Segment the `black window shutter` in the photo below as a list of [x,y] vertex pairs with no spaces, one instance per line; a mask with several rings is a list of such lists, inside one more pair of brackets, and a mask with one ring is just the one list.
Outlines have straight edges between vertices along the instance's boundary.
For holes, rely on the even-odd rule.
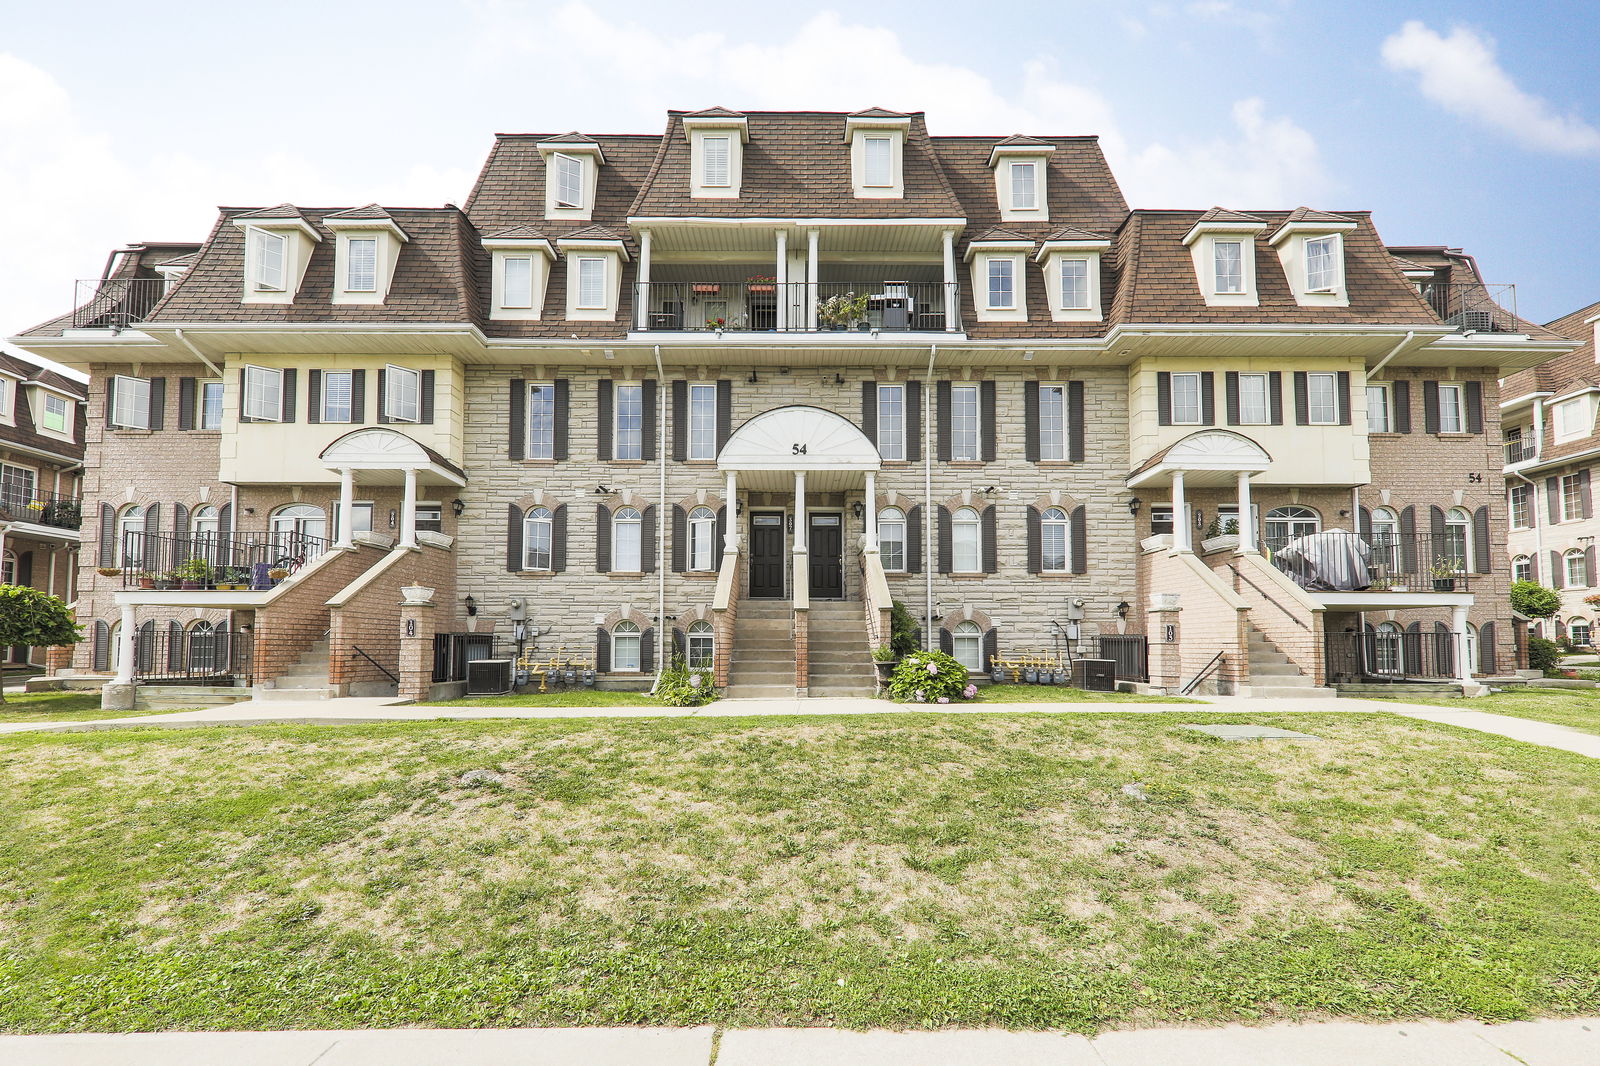
[[1271,425],[1283,425],[1282,386],[1282,374],[1278,371],[1271,371],[1269,375],[1268,387],[1269,411],[1269,420]]
[[195,414],[196,396],[196,379],[191,377],[180,377],[179,382],[179,402],[178,429],[184,431],[194,430],[196,422]]
[[237,403],[238,421],[242,423],[252,422],[256,420],[246,415],[246,379],[247,371],[242,367],[239,372],[239,381]]
[[1593,544],[1584,549],[1586,582],[1591,587],[1597,583],[1596,573],[1597,549]]
[[1068,414],[1068,457],[1071,462],[1084,462],[1086,429],[1085,420],[1085,387],[1083,381],[1070,381],[1067,388]]
[[641,632],[640,645],[640,666],[642,672],[650,672],[654,670],[655,649],[655,627],[647,627]]
[[1590,476],[1590,470],[1586,468],[1579,473],[1581,516],[1586,519],[1593,517],[1593,513]]
[[981,520],[982,552],[983,572],[989,574],[998,573],[997,530],[997,508],[992,505],[984,509]]
[[671,382],[672,434],[672,460],[678,462],[686,461],[687,456],[687,411],[688,381],[679,379]]
[[952,516],[948,508],[938,504],[937,517],[938,527],[937,562],[939,574],[947,574],[951,572],[952,566],[953,547],[951,542],[952,536]]
[[[553,454],[555,460],[564,461],[569,458],[569,442],[570,392],[568,379],[557,379],[554,383],[554,409]],[[525,387],[521,394],[526,395]]]
[[997,390],[995,381],[987,380],[980,383],[980,400],[982,427],[981,457],[984,462],[994,462],[997,454],[996,399]]
[[1025,461],[1038,462],[1041,457],[1040,432],[1040,387],[1036,379],[1023,382],[1024,401]]
[[912,381],[906,383],[906,399],[904,424],[906,441],[905,450],[907,461],[914,462],[921,462],[924,430],[922,420],[922,382]]
[[678,658],[687,662],[687,644],[685,631],[675,626],[671,629],[671,637],[674,655]]
[[672,508],[671,563],[673,572],[684,573],[686,568],[687,513],[682,506],[674,504]]
[[923,531],[922,507],[918,505],[910,508],[907,514],[906,547],[906,572],[919,575],[923,569],[922,547]]
[[93,629],[93,669],[101,672],[109,670],[110,625],[103,620],[96,620]]
[[[525,379],[515,378],[510,380],[508,402],[508,458],[512,460],[521,460],[525,458],[526,450],[526,406],[527,387]],[[557,426],[562,424],[558,414]]]
[[507,504],[506,567],[508,572],[517,573],[523,569],[524,556],[523,547],[523,513],[515,504]]
[[174,503],[173,535],[176,546],[173,553],[174,557],[180,563],[186,561],[189,555],[188,545],[190,525],[190,511],[184,504]]
[[321,420],[321,397],[322,393],[321,382],[322,372],[318,369],[311,369],[308,374],[308,395],[307,418],[308,424],[319,424]]
[[552,572],[564,572],[567,567],[567,548],[568,540],[567,517],[567,505],[561,504],[554,509],[552,516]]
[[1202,424],[1210,426],[1215,424],[1214,415],[1214,376],[1212,372],[1207,371],[1200,374],[1201,396],[1201,418]]
[[1424,414],[1424,432],[1436,435],[1439,431],[1439,398],[1438,383],[1434,381],[1423,381]]
[[656,391],[657,383],[651,379],[647,379],[642,382],[641,394],[642,404],[641,434],[642,440],[641,456],[644,461],[654,461],[657,457],[657,416]]
[[936,432],[937,436],[936,461],[949,463],[951,451],[951,401],[950,382],[940,380],[936,385]]
[[1418,550],[1416,531],[1415,510],[1414,506],[1407,506],[1400,511],[1399,522],[1401,538],[1401,552],[1402,568],[1408,573],[1415,573],[1418,565]]
[[1036,574],[1042,572],[1042,516],[1038,509],[1029,505],[1026,514],[1027,522],[1026,539],[1027,566],[1029,574]]
[[436,370],[423,370],[420,375],[419,396],[419,416],[421,424],[433,424],[435,408]]
[[1338,371],[1337,376],[1337,401],[1339,405],[1339,425],[1352,425],[1351,378],[1349,371]]
[[1546,491],[1549,521],[1553,524],[1560,521],[1562,512],[1561,504],[1560,481],[1559,477],[1548,477],[1546,483]]
[[950,630],[941,626],[940,631],[940,651],[948,655],[953,653],[953,635]]
[[719,507],[716,513],[715,533],[713,544],[713,567],[720,572],[723,561],[724,545],[726,534],[726,525],[727,507]]
[[1489,508],[1481,505],[1473,514],[1474,554],[1474,569],[1477,573],[1486,574],[1491,571],[1491,536]]
[[282,381],[282,421],[286,423],[292,423],[296,421],[296,385],[297,371],[293,368],[283,370]]
[[351,370],[351,421],[356,424],[363,424],[366,420],[366,403],[365,390],[366,370]]
[[1483,406],[1482,383],[1478,381],[1467,381],[1465,385],[1466,419],[1468,433],[1483,433]]
[[611,570],[611,530],[610,511],[605,504],[596,504],[596,571],[605,574]]
[[167,626],[167,669],[175,672],[182,669],[183,659],[183,640],[184,630],[182,624],[172,619]]
[[611,668],[611,655],[610,636],[604,627],[596,626],[596,645],[595,660],[597,673],[608,673]]
[[1230,426],[1239,425],[1239,372],[1229,371],[1225,373],[1225,402],[1226,424]]
[[232,532],[232,503],[222,505],[219,509],[219,518],[218,529],[220,534],[225,535]]
[[597,458],[601,461],[608,461],[612,458],[613,442],[612,382],[608,379],[603,379],[597,382]]
[[641,572],[646,573],[654,573],[657,569],[657,509],[654,504],[643,508],[641,526]]
[[159,534],[160,518],[160,504],[150,504],[145,508],[144,517],[143,555],[142,564],[143,570],[154,571],[165,568],[161,566]]
[[149,380],[149,429],[154,430],[162,430],[164,426],[165,402],[165,377],[154,377]]
[[861,393],[861,428],[863,433],[875,446],[879,443],[877,424],[877,399],[878,385],[876,381],[869,380],[862,382]]
[[376,421],[382,425],[390,421],[387,411],[387,375],[385,369],[379,369],[377,373],[377,414]]
[[1295,371],[1293,377],[1295,425],[1305,426],[1309,424],[1308,377],[1305,371]]
[[993,668],[993,663],[998,655],[998,648],[997,643],[998,629],[991,628],[984,633],[982,640],[983,664],[986,670]]
[[1369,508],[1362,506],[1358,508],[1358,532],[1361,537],[1368,538],[1372,536],[1372,531],[1371,512]]
[[1073,574],[1083,574],[1087,572],[1087,551],[1086,506],[1080,505],[1070,513],[1071,567]]
[[1162,426],[1170,426],[1172,422],[1171,376],[1169,372],[1157,372],[1157,381],[1158,424]]
[[716,437],[717,449],[719,453],[726,444],[732,432],[732,381],[728,379],[717,380]]
[[1433,540],[1432,551],[1437,558],[1443,549],[1443,541],[1446,530],[1444,510],[1436,505],[1430,505],[1430,529]]
[[33,571],[34,551],[22,551],[17,558],[17,580],[19,585],[33,587]]
[[1553,589],[1560,589],[1564,587],[1564,568],[1561,553],[1552,549],[1549,553],[1550,568],[1551,572],[1549,586]]
[[115,376],[109,376],[106,381],[104,409],[105,423],[107,427],[115,426],[114,416],[115,408],[115,389],[116,383]]
[[1410,382],[1406,380],[1397,380],[1391,383],[1391,399],[1394,410],[1394,432],[1410,434],[1411,430]]
[[1497,673],[1497,657],[1495,643],[1496,624],[1492,621],[1483,624],[1479,629],[1478,647],[1479,651],[1479,669],[1482,674],[1491,675]]

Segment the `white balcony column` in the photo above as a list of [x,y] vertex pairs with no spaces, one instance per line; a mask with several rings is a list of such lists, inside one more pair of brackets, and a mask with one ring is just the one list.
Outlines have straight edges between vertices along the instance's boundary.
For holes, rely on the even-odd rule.
[[735,471],[729,469],[726,476],[724,552],[736,551],[738,542],[738,509],[736,500],[737,482]]
[[794,505],[795,527],[793,543],[793,551],[798,554],[807,551],[806,533],[807,529],[806,520],[805,475],[804,471],[796,471],[795,476],[795,500]]
[[118,635],[118,661],[114,684],[130,684],[134,681],[137,637],[136,609],[132,605],[126,604],[120,608],[120,625]]
[[417,547],[416,532],[417,475],[416,468],[408,468],[404,470],[405,480],[402,507],[400,547],[409,548]]
[[959,301],[957,297],[957,277],[954,250],[954,230],[945,230],[942,235],[943,257],[944,304],[947,331],[956,331],[958,327],[959,313]]
[[354,502],[354,478],[352,468],[340,469],[340,494],[336,548],[349,548],[353,546],[354,522],[353,508]]
[[1238,547],[1240,552],[1252,553],[1257,551],[1256,534],[1252,516],[1249,474],[1241,471],[1238,475],[1239,540]]
[[1456,681],[1465,686],[1474,684],[1473,677],[1473,665],[1470,659],[1467,630],[1468,626],[1468,608],[1464,606],[1456,606],[1451,608],[1452,616],[1451,625],[1454,635],[1456,670]]
[[1173,545],[1174,550],[1185,552],[1193,550],[1187,504],[1185,500],[1183,471],[1179,470],[1172,473],[1172,503],[1174,524]]
[[807,231],[808,252],[806,284],[807,329],[815,332],[818,328],[817,304],[819,299],[818,280],[818,264],[819,230],[813,228]]
[[788,235],[786,230],[778,229],[776,236],[776,325],[780,332],[788,327],[790,298],[787,287],[788,275],[788,253],[787,249]]
[[874,471],[866,471],[865,476],[865,550],[870,553],[877,553],[879,549],[876,507],[876,476]]
[[652,247],[652,231],[648,229],[640,230],[635,306],[636,328],[642,330],[649,330],[651,253]]

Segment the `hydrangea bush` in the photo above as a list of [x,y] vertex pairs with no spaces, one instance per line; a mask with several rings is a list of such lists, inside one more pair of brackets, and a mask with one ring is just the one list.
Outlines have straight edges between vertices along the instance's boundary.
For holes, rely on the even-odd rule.
[[942,652],[919,651],[902,659],[889,679],[888,690],[892,699],[903,702],[946,703],[975,698],[978,689],[969,682],[967,669],[951,656]]

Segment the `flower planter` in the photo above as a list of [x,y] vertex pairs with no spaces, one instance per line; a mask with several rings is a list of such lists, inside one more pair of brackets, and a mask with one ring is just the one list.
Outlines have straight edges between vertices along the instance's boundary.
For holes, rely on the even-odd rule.
[[1433,587],[1435,591],[1446,592],[1452,592],[1455,588],[1455,578],[1435,578],[1433,582]]
[[152,589],[155,587],[155,583],[154,579],[148,578],[139,578],[139,587],[142,589]]
[[1202,553],[1209,553],[1224,550],[1236,550],[1239,543],[1239,536],[1235,534],[1224,534],[1202,540],[1201,545]]
[[892,660],[875,660],[875,664],[880,684],[886,684],[900,662],[897,658]]
[[764,283],[749,284],[748,291],[752,293],[771,293],[775,292],[776,284]]

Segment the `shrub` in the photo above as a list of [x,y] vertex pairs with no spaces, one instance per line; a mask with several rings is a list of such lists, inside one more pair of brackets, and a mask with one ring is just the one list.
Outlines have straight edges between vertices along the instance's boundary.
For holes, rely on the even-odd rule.
[[890,697],[898,701],[936,703],[942,699],[947,702],[973,698],[977,691],[970,686],[966,668],[951,656],[942,652],[917,652],[903,659],[893,672],[888,685]]
[[1560,608],[1560,597],[1555,591],[1532,581],[1515,581],[1510,588],[1510,602],[1513,610],[1527,618],[1545,618],[1556,614]]
[[719,698],[714,688],[712,672],[704,669],[690,670],[682,656],[675,655],[670,666],[661,673],[655,695],[667,706],[699,706]]
[[1533,636],[1528,639],[1527,653],[1530,668],[1542,671],[1548,671],[1554,669],[1559,662],[1560,652],[1559,646],[1553,641],[1541,637]]
[[897,600],[892,605],[890,646],[896,658],[903,658],[919,651],[918,628],[915,618],[903,603]]

